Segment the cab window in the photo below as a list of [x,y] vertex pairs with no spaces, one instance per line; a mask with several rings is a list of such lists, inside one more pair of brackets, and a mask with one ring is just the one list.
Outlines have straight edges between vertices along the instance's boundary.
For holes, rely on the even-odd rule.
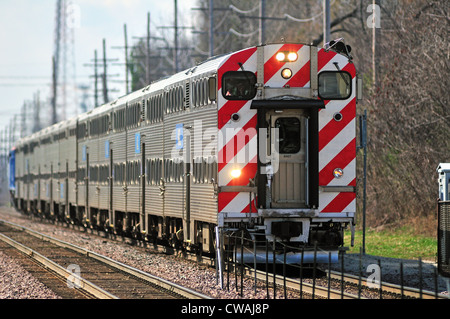
[[300,122],[298,118],[278,118],[275,122],[275,128],[279,128],[279,154],[294,154],[300,152],[300,144],[301,140],[300,135]]
[[256,94],[256,85],[255,87],[257,81],[256,76],[253,72],[247,71],[229,71],[224,74],[222,78],[222,93],[225,98],[229,100],[249,100],[254,98]]
[[323,99],[331,100],[336,99],[347,99],[351,94],[351,84],[352,80],[351,75],[347,72],[341,71],[337,72],[333,71],[327,71],[319,73],[319,97]]

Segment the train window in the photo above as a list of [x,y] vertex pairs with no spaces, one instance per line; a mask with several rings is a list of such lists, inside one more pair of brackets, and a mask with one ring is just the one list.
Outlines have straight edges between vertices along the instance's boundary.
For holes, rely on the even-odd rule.
[[175,104],[175,110],[176,112],[180,111],[180,100],[179,95],[180,97],[179,91],[179,87],[176,87],[175,92],[174,90]]
[[195,81],[193,82],[192,91],[192,103],[195,108],[197,105],[197,94],[198,96],[197,89],[197,82]]
[[178,110],[178,100],[177,96],[176,92],[177,94],[177,89],[175,88],[173,89],[172,90],[172,112],[177,112]]
[[156,170],[155,183],[156,185],[160,185],[161,183],[162,173],[163,165],[163,161],[161,159],[157,159],[156,162]]
[[209,79],[205,78],[203,80],[203,86],[204,94],[203,92],[204,98],[204,105],[208,105],[209,103],[209,96],[208,92],[209,94],[208,80]]
[[159,95],[159,101],[157,111],[158,111],[157,120],[158,122],[162,121],[163,117],[163,95],[161,95],[163,94]]
[[200,99],[199,104],[201,106],[205,105],[204,100],[205,97],[204,82],[202,78],[199,82],[199,89],[200,93],[199,98]]
[[184,98],[185,94],[182,86],[181,88],[180,86],[179,91],[180,106],[180,110],[184,110]]
[[151,112],[151,122],[153,123],[157,122],[158,118],[158,100],[159,100],[157,96],[156,96],[152,99]]
[[292,154],[300,152],[300,143],[301,139],[300,132],[300,122],[298,118],[278,118],[275,122],[275,128],[279,128],[279,154]]
[[224,74],[222,78],[222,93],[225,98],[229,100],[249,100],[254,98],[256,94],[256,85],[255,87],[257,81],[256,76],[253,72],[247,71],[229,71]]
[[141,162],[140,160],[135,162],[135,180],[136,184],[140,184],[141,176]]
[[148,117],[150,123],[154,123],[155,122],[156,110],[156,97],[152,97],[150,100],[149,106],[149,110]]
[[352,80],[351,75],[347,72],[341,71],[337,72],[333,71],[324,71],[319,74],[319,97],[323,99],[332,100],[337,99],[347,99],[351,94],[351,84]]

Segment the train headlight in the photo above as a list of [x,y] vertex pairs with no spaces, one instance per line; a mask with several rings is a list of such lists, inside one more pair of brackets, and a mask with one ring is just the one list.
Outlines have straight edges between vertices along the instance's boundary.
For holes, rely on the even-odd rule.
[[284,79],[288,79],[292,77],[292,70],[288,68],[286,68],[282,70],[281,74]]
[[276,59],[281,62],[285,60],[286,58],[286,56],[284,52],[278,52],[276,55]]
[[275,57],[277,61],[282,62],[294,62],[298,59],[298,55],[297,52],[293,52],[281,51],[277,53]]
[[233,169],[230,174],[232,178],[239,178],[241,175],[241,170],[239,169]]
[[335,168],[333,171],[333,174],[335,178],[341,178],[343,175],[343,169],[339,168]]
[[287,59],[291,62],[293,62],[297,60],[298,58],[298,54],[295,52],[289,52],[287,56]]

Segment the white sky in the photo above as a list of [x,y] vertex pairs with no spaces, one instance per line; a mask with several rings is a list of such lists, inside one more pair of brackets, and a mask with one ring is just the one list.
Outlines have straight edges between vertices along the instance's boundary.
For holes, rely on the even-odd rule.
[[[25,101],[31,101],[38,90],[42,102],[50,101],[52,76],[52,57],[54,50],[55,17],[57,0],[0,0],[0,133],[2,134],[15,114],[19,114]],[[124,46],[123,25],[127,24],[128,41],[129,45],[137,41],[132,36],[146,36],[147,12],[151,14],[151,31],[153,36],[161,36],[161,29],[157,29],[158,26],[172,25],[174,20],[174,0],[71,0],[79,10],[80,18],[75,27],[75,42],[74,40],[77,84],[85,84],[93,86],[93,80],[88,76],[93,74],[93,68],[83,66],[83,64],[90,63],[96,49],[99,58],[102,54],[102,39],[106,38],[107,58],[118,58],[120,63],[124,63],[124,51],[120,49],[112,49],[111,46]],[[179,25],[191,25],[192,8],[197,6],[197,0],[178,0]],[[108,87],[121,90],[111,93],[111,97],[117,97],[124,94],[125,84],[119,83],[110,83]],[[121,74],[116,79],[124,80],[124,66],[111,66],[107,69],[109,74]],[[49,109],[41,106],[41,119],[48,118]],[[168,40],[171,44],[173,40],[172,32],[164,31],[168,35]],[[33,117],[30,109],[27,116]],[[16,124],[20,125],[19,115]],[[69,71],[74,68],[69,64]]]

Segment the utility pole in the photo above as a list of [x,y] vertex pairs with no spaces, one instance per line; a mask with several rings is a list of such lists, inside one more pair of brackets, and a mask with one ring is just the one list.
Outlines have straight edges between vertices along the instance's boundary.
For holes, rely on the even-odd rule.
[[32,131],[33,133],[38,131],[41,129],[40,118],[40,92],[38,91],[35,95],[34,101],[34,105],[33,116],[34,118]]
[[99,105],[98,96],[99,98],[98,89],[98,77],[99,79],[98,70],[98,65],[99,67],[98,61],[97,50],[94,50],[94,57],[93,64],[89,63],[88,64],[84,64],[84,66],[94,66],[94,75],[89,76],[92,78],[93,76],[94,80],[94,108],[98,107]]
[[[140,60],[139,65],[145,69],[145,83],[142,85],[148,85],[151,81],[151,57],[152,59],[151,52],[151,39],[158,40],[166,40],[161,37],[152,37],[151,34],[150,15],[150,11],[147,14],[147,34],[145,37],[141,37],[133,36],[133,38],[145,41],[145,53],[142,55],[132,55],[132,57]],[[138,64],[135,61],[134,64]]]
[[52,60],[52,88],[53,94],[51,103],[52,109],[51,124],[53,124],[57,123],[57,106],[56,108],[57,102],[57,68],[55,58],[53,55]]
[[373,83],[373,87],[376,87],[377,81],[377,77],[379,61],[379,49],[377,43],[380,39],[380,15],[380,0],[373,0],[372,5],[372,15],[373,19],[372,24],[372,67],[373,73],[372,77]]
[[[99,106],[99,96],[98,81],[100,77],[102,78],[103,88],[103,95],[105,103],[108,103],[107,97],[108,99],[107,93],[116,90],[108,90],[107,85],[107,80],[108,76],[106,73],[106,66],[108,62],[112,61],[116,61],[119,59],[111,59],[107,60],[105,50],[106,52],[106,44],[104,39],[103,42],[103,62],[99,63],[98,55],[97,54],[97,50],[94,50],[94,55],[93,64],[91,63],[84,64],[84,66],[94,66],[94,75],[89,76],[94,78],[94,97],[95,101],[94,104],[94,108]],[[98,74],[98,67],[103,66],[104,70],[104,74]],[[116,74],[112,76],[117,76]]]
[[174,0],[174,16],[175,14],[174,21],[175,26],[174,35],[174,58],[175,72],[176,74],[179,70],[178,50],[178,25],[177,0]]
[[129,71],[128,52],[128,45],[127,30],[127,26],[128,25],[124,24],[124,34],[125,52],[125,79],[126,89],[125,91],[127,95],[129,92],[129,75],[128,77]]
[[266,1],[264,0],[260,0],[260,15],[261,19],[259,20],[260,38],[260,44],[264,44],[265,42],[265,13]]
[[[174,56],[173,57],[173,68],[175,73],[179,72],[179,56],[178,52],[181,50],[189,49],[191,48],[184,48],[179,46],[178,41],[178,31],[181,29],[193,28],[192,27],[180,26],[178,24],[178,17],[177,0],[174,0],[174,26],[167,26],[157,27],[160,28],[168,28],[166,29],[173,28],[174,30],[174,43],[172,48],[171,48]],[[167,47],[165,48],[169,49],[169,45],[165,39],[161,39],[166,43]]]
[[214,56],[214,7],[213,0],[209,0],[209,18],[210,22],[209,31],[209,56],[212,57]]
[[102,75],[103,83],[103,97],[105,105],[109,101],[108,97],[107,78],[107,68],[106,49],[106,41],[107,40],[103,39],[103,77]]
[[323,10],[324,14],[323,19],[323,24],[324,44],[329,42],[331,40],[330,31],[331,16],[330,13],[330,0],[323,0]]
[[27,106],[25,101],[22,107],[21,116],[20,134],[20,138],[22,138],[26,136],[26,110]]
[[147,17],[147,37],[146,41],[147,45],[146,50],[147,48],[146,65],[146,78],[147,84],[150,84],[151,77],[150,68],[150,53],[151,55],[150,48],[150,35],[151,37],[150,28],[150,12],[148,12]]
[[95,108],[99,106],[98,99],[98,74],[97,70],[98,64],[97,54],[97,50],[95,50],[94,53],[94,87],[95,93],[94,91],[95,104],[94,106]]

